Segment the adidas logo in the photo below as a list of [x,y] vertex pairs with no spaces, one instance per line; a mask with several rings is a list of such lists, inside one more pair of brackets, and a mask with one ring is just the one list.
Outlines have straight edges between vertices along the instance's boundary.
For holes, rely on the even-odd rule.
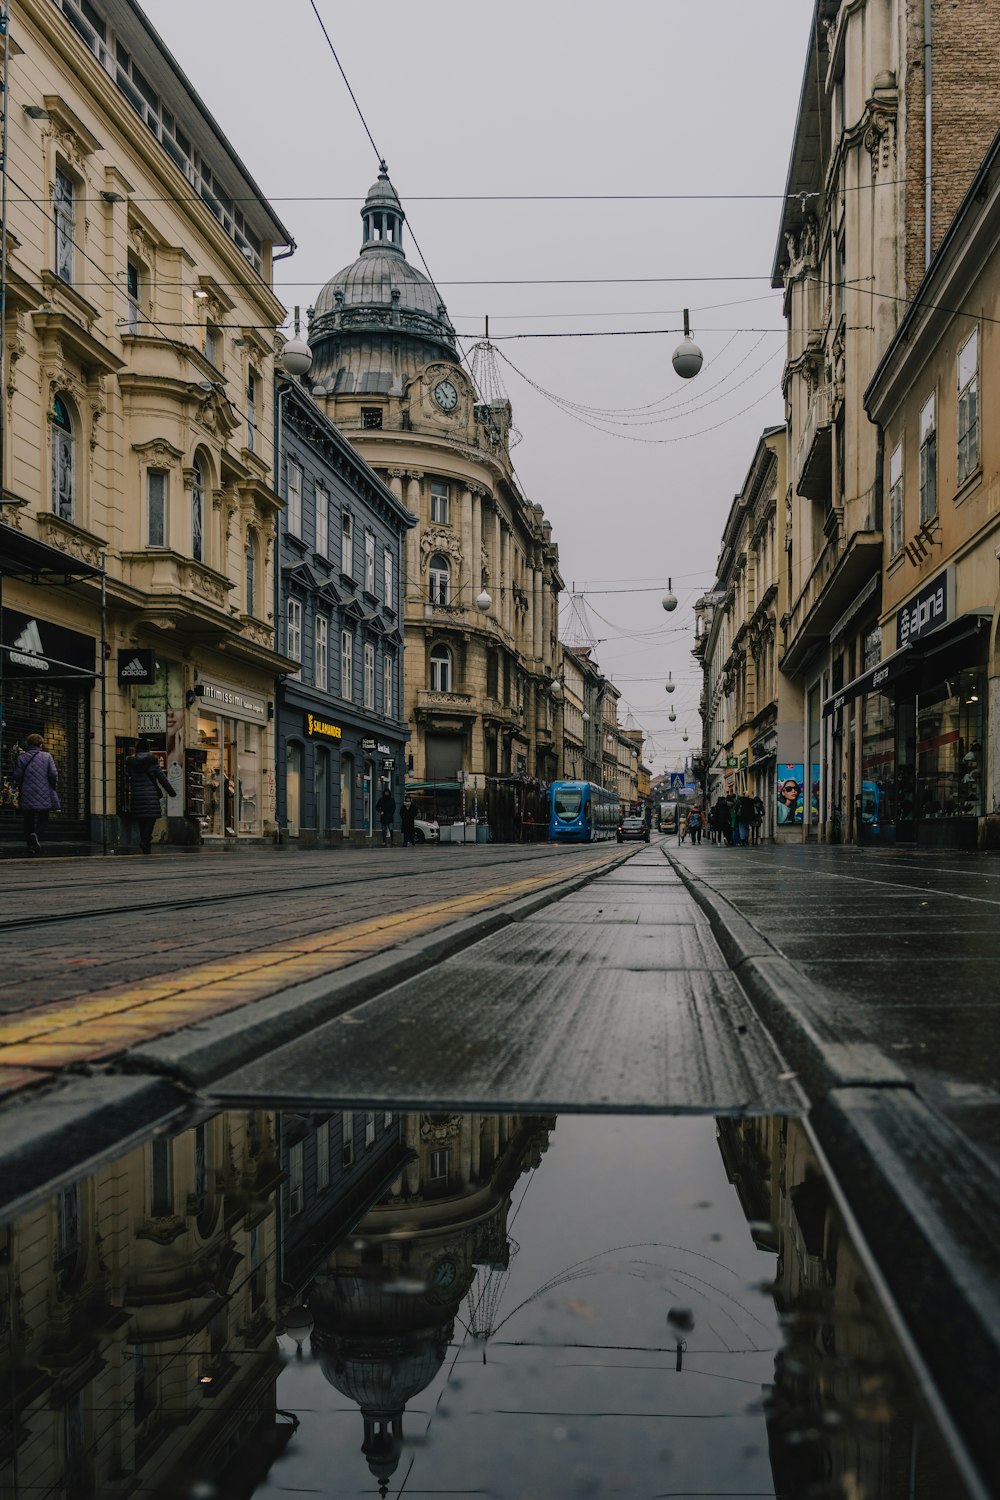
[[30,667],[36,670],[45,671],[49,670],[49,664],[43,657],[43,648],[37,621],[32,618],[15,639],[9,650],[9,658],[11,662]]
[[120,678],[146,678],[148,674],[145,666],[139,658],[133,658],[132,661],[120,669]]

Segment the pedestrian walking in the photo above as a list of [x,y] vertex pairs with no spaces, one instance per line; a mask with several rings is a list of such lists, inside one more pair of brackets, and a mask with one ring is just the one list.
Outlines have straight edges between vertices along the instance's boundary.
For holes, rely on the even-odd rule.
[[702,814],[699,806],[694,806],[690,812],[688,820],[688,830],[691,836],[692,844],[696,844],[700,845],[702,834]]
[[388,785],[384,785],[376,806],[376,811],[380,818],[383,846],[393,847],[393,822],[396,811],[396,805]]
[[42,734],[32,733],[26,738],[26,749],[19,754],[14,769],[14,779],[19,791],[19,805],[21,809],[25,842],[29,854],[37,854],[40,849],[40,834],[46,827],[50,812],[60,810],[61,805],[57,791],[58,771],[52,755],[45,749]]
[[403,847],[413,846],[415,842],[415,826],[417,810],[410,796],[405,796],[400,813],[401,830]]
[[765,814],[765,806],[759,795],[753,798],[753,814],[751,827],[752,831],[752,841],[754,845],[759,844],[761,832]]
[[689,817],[688,809],[679,807],[678,810],[678,844],[684,844],[688,831]]
[[151,854],[152,834],[155,823],[162,815],[161,790],[173,798],[177,793],[160,767],[159,759],[151,752],[149,740],[139,738],[133,755],[126,760],[125,769],[129,780],[131,813],[137,825],[140,850],[145,855]]
[[750,840],[750,831],[753,819],[753,799],[745,793],[739,796],[736,802],[735,813],[735,843],[741,847],[748,847]]

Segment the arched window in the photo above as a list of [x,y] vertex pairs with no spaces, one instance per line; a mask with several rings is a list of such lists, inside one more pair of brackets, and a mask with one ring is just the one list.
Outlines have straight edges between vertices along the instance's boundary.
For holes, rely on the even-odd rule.
[[[204,474],[199,458],[194,458],[193,469],[191,502],[192,548],[192,558],[202,563],[204,559]],[[247,612],[253,613],[252,607]]]
[[74,521],[75,482],[74,466],[74,432],[68,403],[62,395],[56,395],[53,406],[52,425],[52,507],[55,514],[65,521]]
[[432,604],[447,605],[450,601],[450,580],[451,574],[450,565],[446,557],[440,554],[435,554],[430,558],[429,569],[429,597]]
[[432,691],[450,692],[452,683],[452,659],[450,650],[445,646],[439,645],[432,648],[430,655],[430,687]]
[[251,528],[247,530],[246,541],[245,566],[246,612],[250,616],[256,616],[257,590],[257,560],[258,544],[255,531]]

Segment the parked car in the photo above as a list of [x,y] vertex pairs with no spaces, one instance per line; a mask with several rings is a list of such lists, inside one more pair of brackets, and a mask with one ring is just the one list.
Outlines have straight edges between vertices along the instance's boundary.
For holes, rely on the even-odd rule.
[[425,842],[440,842],[440,824],[435,820],[416,818],[414,825],[414,844],[421,844]]
[[645,818],[635,815],[629,815],[620,820],[617,830],[617,839],[619,843],[629,840],[649,842],[650,834]]

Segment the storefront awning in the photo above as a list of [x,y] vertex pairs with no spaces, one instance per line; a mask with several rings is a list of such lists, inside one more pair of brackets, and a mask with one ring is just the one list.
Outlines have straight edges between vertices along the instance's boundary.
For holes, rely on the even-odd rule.
[[838,711],[847,703],[864,694],[879,691],[895,680],[910,667],[914,648],[908,644],[892,654],[877,665],[859,676],[839,690],[824,702],[823,717]]

